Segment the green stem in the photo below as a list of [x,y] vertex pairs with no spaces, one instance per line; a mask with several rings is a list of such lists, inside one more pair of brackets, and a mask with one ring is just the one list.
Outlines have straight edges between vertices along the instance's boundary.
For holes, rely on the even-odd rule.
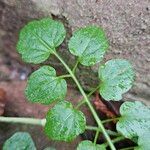
[[134,150],[135,148],[135,146],[131,146],[133,147],[129,147],[120,149],[121,150]]
[[44,126],[46,122],[46,119],[39,119],[31,118],[27,118],[21,117],[23,118],[17,117],[0,117],[0,122],[11,123],[17,123],[26,124],[37,125]]
[[[91,130],[95,131],[99,130],[101,133],[101,130],[97,127],[90,126],[86,126],[86,130]],[[109,130],[105,129],[108,134],[114,136],[120,136],[120,134],[116,132]]]
[[113,143],[115,143],[125,139],[125,137],[121,136],[119,137],[118,137],[112,140]]
[[73,69],[72,70],[73,73],[75,73],[75,71],[79,63],[79,59],[78,58]]
[[77,79],[74,74],[69,67],[59,55],[55,52],[54,53],[55,55],[60,61],[64,66],[68,72],[69,72],[72,77],[72,78],[75,82],[84,98],[87,104],[93,115],[93,116],[95,119],[98,125],[105,137],[111,149],[112,150],[116,150],[116,149],[111,141],[111,140],[104,127],[101,121],[93,107],[84,91]]
[[116,117],[118,118],[114,118],[103,120],[102,121],[103,124],[109,122],[117,120],[119,120],[120,117]]
[[58,76],[58,78],[68,78],[72,76],[69,74],[64,75]]
[[76,107],[74,108],[79,109],[79,107],[82,107],[80,106],[86,103],[85,99],[81,99],[83,100],[80,100]]
[[94,93],[100,88],[100,85],[99,85],[91,91],[87,96],[89,97]]
[[[125,139],[125,137],[121,136],[119,137],[118,137],[112,140],[112,143],[115,143]],[[107,147],[108,145],[108,143],[101,144],[104,146]]]
[[[99,85],[91,91],[87,96],[88,98],[99,89],[100,85]],[[82,105],[87,102],[85,101],[87,100],[83,99],[81,100],[80,100],[76,107],[77,110],[81,105]]]
[[95,136],[94,140],[94,144],[95,146],[98,138],[98,136],[100,132],[101,131],[97,130]]
[[107,133],[110,135],[115,136],[120,136],[120,134],[114,131],[108,130],[107,129]]
[[94,130],[95,131],[100,130],[98,127],[90,126],[86,126],[86,130]]

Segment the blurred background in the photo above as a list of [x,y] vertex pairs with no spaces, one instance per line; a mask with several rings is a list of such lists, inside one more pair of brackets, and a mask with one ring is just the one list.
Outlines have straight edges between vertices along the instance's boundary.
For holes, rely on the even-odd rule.
[[[124,58],[129,60],[132,64],[136,72],[136,80],[134,86],[128,93],[124,95],[124,100],[138,100],[150,105],[150,0],[0,0],[0,115],[11,116],[23,116],[43,118],[50,106],[44,106],[37,104],[29,104],[24,96],[24,91],[26,84],[26,80],[31,72],[39,67],[38,65],[25,64],[19,55],[16,51],[16,45],[20,29],[28,22],[35,19],[39,19],[45,17],[50,17],[63,22],[68,33],[64,43],[60,46],[59,51],[64,58],[68,62],[71,67],[74,65],[75,59],[67,50],[67,43],[73,31],[80,27],[93,24],[98,25],[104,29],[109,40],[110,46],[105,57],[104,62],[113,58]],[[50,146],[54,147],[59,150],[74,150],[81,138],[80,137],[71,143],[55,142],[51,141],[45,137],[41,128],[32,126],[20,125],[9,125],[0,123],[0,149],[4,141],[16,131],[28,131],[32,136],[39,150],[43,150],[45,147]],[[84,67],[81,65],[77,68],[78,78],[84,87],[87,92],[98,83],[97,72],[98,65],[88,68]],[[81,99],[81,95],[77,91],[69,80],[68,85],[69,94],[67,95],[67,99],[70,99],[74,103]],[[59,62],[53,58],[52,58],[44,63],[50,64],[58,70],[58,75],[65,71],[64,70]],[[94,123],[92,118],[86,108],[83,108],[88,117],[88,121],[90,124]],[[78,70],[82,68],[82,72]]]

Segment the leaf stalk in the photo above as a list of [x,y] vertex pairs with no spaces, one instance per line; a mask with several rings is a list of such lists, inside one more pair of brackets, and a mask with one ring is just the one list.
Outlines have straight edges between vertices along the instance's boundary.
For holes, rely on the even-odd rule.
[[[87,96],[88,98],[99,89],[100,85],[99,85],[91,91]],[[86,101],[87,100],[83,99],[81,100],[80,100],[76,107],[77,110],[81,105],[82,105],[86,103]]]
[[46,120],[47,119],[40,119],[32,118],[18,117],[4,117],[0,116],[0,122],[10,123],[14,123],[27,124],[34,125],[45,126]]
[[64,61],[57,53],[58,52],[53,52],[54,54],[60,61],[64,66],[69,73],[72,77],[72,78],[78,87],[86,102],[93,115],[93,116],[95,119],[97,123],[99,128],[100,128],[106,139],[111,149],[112,150],[116,150],[116,149],[112,142],[111,143],[111,139],[107,133],[101,121],[93,107],[84,91],[77,79],[72,71],[69,67]]
[[[86,126],[86,130],[90,130],[97,131],[99,130],[101,133],[101,129],[97,128],[99,127],[90,126]],[[120,134],[116,132],[109,130],[105,129],[108,134],[112,136],[120,136]]]
[[72,71],[74,74],[79,63],[79,59],[78,58],[73,69],[72,70]]
[[115,117],[117,118],[112,118],[104,120],[102,120],[103,125],[105,123],[107,123],[113,121],[119,120],[121,118],[119,117]]
[[62,75],[57,77],[63,79],[64,78],[68,78],[72,76],[69,74],[65,74],[67,75]]
[[134,145],[133,147],[129,147],[120,149],[121,150],[132,150],[136,148]]
[[[121,136],[119,137],[118,137],[112,140],[112,143],[116,143],[120,141],[125,139],[125,137]],[[108,145],[108,143],[105,143],[101,145],[107,147]]]
[[99,130],[98,130],[97,129],[94,140],[94,144],[95,146],[100,132]]

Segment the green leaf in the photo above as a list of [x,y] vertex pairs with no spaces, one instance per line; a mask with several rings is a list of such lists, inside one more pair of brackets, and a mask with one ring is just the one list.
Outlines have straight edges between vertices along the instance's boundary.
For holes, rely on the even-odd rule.
[[36,148],[32,139],[29,133],[25,132],[18,132],[16,133],[8,139],[6,141],[3,146],[3,150],[36,150]]
[[150,150],[150,132],[149,131],[144,133],[138,138],[138,145],[140,145],[133,150]]
[[77,150],[105,150],[107,149],[103,146],[96,144],[96,145],[90,141],[86,140],[84,141],[83,141],[78,145]]
[[79,111],[75,109],[74,110],[72,104],[66,101],[62,101],[55,105],[47,114],[46,119],[45,132],[49,138],[53,139],[54,140],[67,141],[71,141],[74,139],[80,134],[84,132],[86,124],[86,120],[82,112]]
[[100,92],[101,96],[106,100],[112,100],[117,101],[122,99],[122,94],[123,94],[129,90],[132,86],[134,79],[134,73],[133,69],[131,65],[127,60],[121,59],[114,59],[106,62],[105,65],[101,66],[99,69],[99,77],[101,81]]
[[122,133],[125,137],[130,139],[135,138],[142,135],[144,132],[149,131],[150,131],[150,108],[149,108],[142,103],[137,101],[135,102],[125,102],[121,105],[120,110],[121,117],[117,123],[117,130]]
[[38,21],[34,21],[30,22],[21,30],[17,47],[18,52],[22,55],[22,59],[26,62],[37,64],[43,62],[52,54],[56,47],[58,47],[63,41],[65,37],[66,33],[66,32],[62,23],[57,21],[55,21],[49,18],[45,18]]
[[95,64],[101,61],[105,52],[108,48],[108,42],[105,35],[104,31],[100,28],[96,26],[87,26],[89,27],[82,28],[74,32],[74,33],[69,42],[69,49],[72,54],[79,57],[79,62],[84,65],[86,66],[90,66]]
[[55,101],[63,100],[66,94],[67,90],[67,85],[65,80],[56,76],[56,72],[55,69],[49,66],[44,66],[42,67],[36,71],[32,73],[28,80],[26,89],[25,94],[28,100],[32,102],[38,102],[44,104],[49,104]]

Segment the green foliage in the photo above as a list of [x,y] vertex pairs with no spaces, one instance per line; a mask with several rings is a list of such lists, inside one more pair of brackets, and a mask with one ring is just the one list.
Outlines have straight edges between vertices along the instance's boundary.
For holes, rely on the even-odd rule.
[[84,65],[86,66],[90,66],[101,61],[105,52],[108,48],[108,42],[105,35],[103,30],[101,28],[94,26],[87,26],[89,27],[82,28],[74,32],[73,36],[72,37],[69,42],[69,49],[72,54],[79,57],[79,62]]
[[91,141],[86,140],[84,141],[83,141],[78,145],[77,150],[106,150],[106,148],[100,145],[92,143]]
[[18,52],[22,55],[22,59],[26,62],[37,64],[38,64],[45,61],[55,50],[55,48],[59,46],[63,41],[65,37],[66,33],[66,32],[62,23],[57,21],[55,21],[49,18],[45,18],[38,21],[33,21],[29,23],[21,30],[17,47]]
[[25,132],[16,132],[15,134],[8,139],[6,141],[3,146],[3,150],[36,150],[36,148],[31,137],[29,133]]
[[71,141],[76,138],[79,134],[83,133],[85,129],[86,121],[84,116],[83,113],[73,108],[72,104],[66,101],[64,101],[57,103],[47,114],[46,119],[45,132],[48,136],[50,138],[54,140],[67,141]]
[[112,100],[117,101],[122,99],[122,94],[123,94],[129,90],[132,86],[134,79],[134,73],[132,67],[128,61],[123,59],[112,59],[114,60],[109,60],[109,61],[104,64],[106,65],[101,66],[99,69],[99,77],[101,81],[100,92],[101,96],[106,100]]
[[118,122],[117,125],[117,130],[122,133],[125,137],[131,139],[136,137],[140,137],[143,133],[149,131],[150,133],[150,108],[149,108],[142,103],[137,101],[135,102],[124,102],[121,106],[120,111],[121,117]]
[[[17,47],[18,52],[21,54],[24,61],[30,63],[38,64],[43,62],[48,59],[52,53],[64,66],[68,72],[70,77],[72,78],[83,96],[83,98],[76,107],[73,107],[71,103],[64,100],[67,92],[67,82],[62,78],[67,76],[56,76],[56,72],[55,69],[49,66],[44,66],[32,73],[28,80],[25,94],[30,102],[36,102],[44,104],[50,104],[55,101],[54,107],[48,111],[45,124],[45,119],[21,119],[17,122],[17,118],[5,119],[8,117],[0,117],[0,121],[7,122],[21,123],[25,120],[27,121],[25,123],[41,125],[44,126],[44,132],[51,140],[65,141],[69,142],[75,139],[78,135],[83,133],[87,129],[96,130],[96,133],[101,132],[106,139],[106,143],[101,145],[95,144],[99,134],[95,134],[94,143],[90,141],[83,141],[78,145],[77,150],[106,150],[109,145],[111,150],[116,150],[114,143],[117,142],[125,137],[135,141],[139,146],[134,148],[137,150],[149,150],[150,124],[150,109],[140,102],[125,102],[121,105],[120,112],[121,116],[117,124],[117,129],[124,137],[119,137],[115,139],[111,140],[110,135],[120,136],[121,135],[113,131],[106,130],[103,124],[107,120],[101,121],[101,120],[90,102],[89,96],[99,88],[100,95],[107,101],[111,100],[118,101],[122,99],[122,95],[131,88],[134,80],[134,72],[130,63],[124,59],[116,59],[110,60],[100,67],[99,70],[100,85],[87,95],[80,84],[75,75],[76,74],[75,69],[80,61],[81,65],[91,66],[101,61],[108,47],[108,41],[103,30],[101,28],[94,26],[89,26],[75,31],[68,44],[70,52],[77,57],[77,62],[73,70],[71,69],[56,51],[56,49],[64,40],[66,32],[62,23],[48,18],[45,18],[38,21],[33,21],[29,23],[21,30]],[[5,142],[3,150],[36,150],[32,139],[28,133],[20,132],[15,134]],[[97,127],[86,127],[86,119],[82,112],[78,110],[79,108],[85,101],[97,123]],[[109,121],[113,119],[108,119]]]
[[49,66],[44,66],[42,67],[33,73],[31,75],[28,80],[27,85],[26,91],[25,93],[27,98],[32,102],[38,102],[44,104],[49,104],[55,101],[58,101],[63,100],[66,94],[67,90],[67,85],[65,80],[56,76],[56,72],[55,69]]

